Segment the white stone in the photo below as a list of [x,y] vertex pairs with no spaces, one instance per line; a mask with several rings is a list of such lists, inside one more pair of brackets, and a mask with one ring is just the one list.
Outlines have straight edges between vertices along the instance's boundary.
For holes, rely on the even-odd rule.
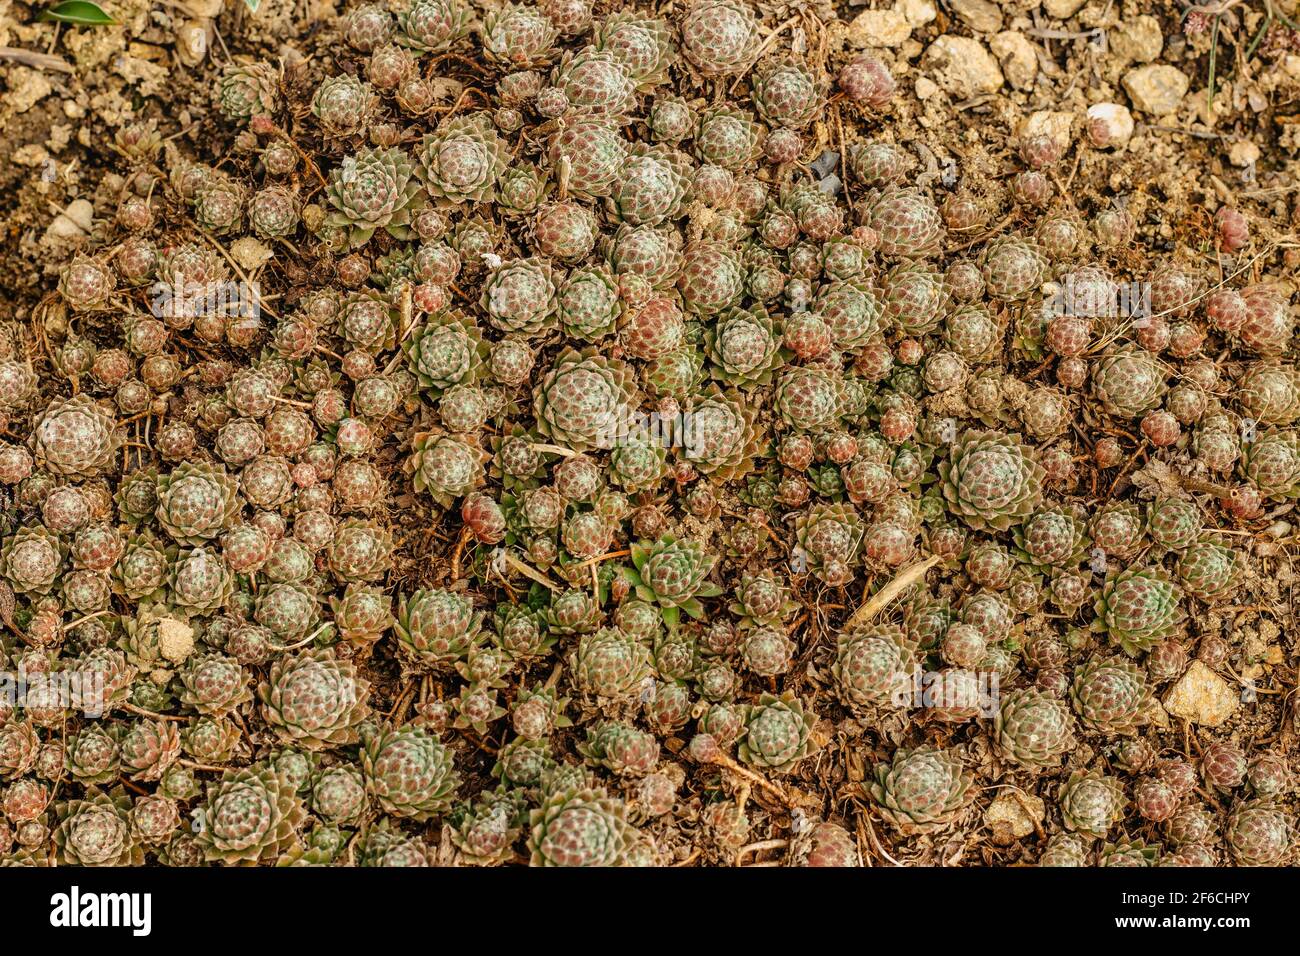
[[989,41],[993,54],[997,57],[1007,81],[1016,89],[1027,91],[1033,88],[1039,67],[1037,52],[1033,43],[1022,33],[1015,31],[1000,32]]
[[210,21],[183,21],[176,26],[174,40],[177,56],[183,65],[191,67],[199,65],[206,57],[208,52],[211,27]]
[[998,6],[990,0],[950,0],[950,6],[960,19],[975,31],[985,33],[995,33],[1002,28],[1002,13]]
[[1255,163],[1259,160],[1261,153],[1259,146],[1251,140],[1238,140],[1229,147],[1228,156],[1230,162],[1240,168],[1245,168]]
[[45,147],[37,143],[31,143],[24,145],[13,151],[11,158],[14,163],[21,166],[32,167],[41,165],[49,158],[49,154]]
[[64,211],[54,217],[47,229],[45,235],[47,239],[58,240],[69,240],[87,235],[92,230],[94,208],[90,202],[84,199],[77,199],[68,204]]
[[230,250],[232,256],[241,268],[251,272],[263,265],[273,257],[273,251],[260,241],[250,236],[244,236],[232,243]]
[[1031,794],[1021,794],[1004,791],[994,798],[985,812],[984,823],[993,834],[995,842],[1004,845],[1034,833],[1036,823],[1041,823],[1045,816],[1045,807],[1042,799]]
[[1191,84],[1188,77],[1175,67],[1161,64],[1153,64],[1129,71],[1122,79],[1122,84],[1136,108],[1156,116],[1163,116],[1176,112]]
[[5,97],[5,101],[15,113],[24,113],[54,90],[49,79],[40,71],[23,66],[11,66],[7,80],[8,92]]
[[1066,19],[1074,15],[1078,10],[1082,8],[1086,0],[1043,0],[1043,8],[1047,15],[1059,19]]
[[1074,115],[1068,112],[1043,110],[1032,113],[1021,125],[1018,132],[1022,140],[1044,136],[1049,137],[1064,152],[1071,146],[1074,121]]
[[846,36],[847,43],[855,47],[898,47],[910,37],[912,26],[900,9],[891,10],[868,10],[860,14],[849,24]]
[[914,28],[922,26],[935,20],[937,16],[937,10],[933,0],[901,0],[897,7],[901,10],[910,25]]
[[1122,62],[1150,63],[1159,56],[1163,48],[1163,38],[1159,22],[1155,17],[1144,15],[1122,23],[1111,32],[1108,38],[1111,53]]
[[1094,104],[1088,108],[1087,117],[1089,124],[1099,124],[1104,128],[1105,134],[1104,142],[1107,148],[1123,148],[1130,140],[1134,131],[1134,120],[1128,108],[1120,104],[1108,102]]
[[951,95],[959,99],[966,99],[977,95],[997,92],[1003,84],[1003,75],[997,62],[981,42],[974,39],[950,34],[946,34],[935,40],[925,51],[922,64],[935,82]]
[[1163,700],[1164,709],[1170,714],[1195,724],[1211,727],[1223,724],[1240,706],[1240,693],[1202,661],[1194,660],[1181,677],[1166,694]]

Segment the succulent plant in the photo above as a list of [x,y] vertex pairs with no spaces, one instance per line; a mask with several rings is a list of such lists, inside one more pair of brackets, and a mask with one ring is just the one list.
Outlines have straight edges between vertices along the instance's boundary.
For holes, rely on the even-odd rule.
[[490,866],[505,862],[513,856],[513,847],[522,829],[519,810],[514,800],[506,794],[487,794],[462,813],[460,821],[451,833],[452,841],[460,852],[463,860],[474,865]]
[[1097,362],[1092,374],[1092,392],[1105,410],[1116,417],[1127,418],[1138,418],[1158,405],[1167,388],[1164,374],[1154,356],[1138,347],[1118,347],[1104,354]]
[[835,660],[832,671],[840,695],[850,707],[856,710],[874,706],[889,707],[895,705],[897,696],[909,680],[916,662],[914,646],[900,627],[877,625],[841,633],[837,639]]
[[897,750],[889,764],[877,764],[874,770],[875,781],[870,784],[869,791],[882,816],[903,834],[933,832],[948,827],[973,796],[973,776],[965,769],[959,756],[953,751],[923,747],[915,750]]
[[119,750],[122,765],[132,771],[132,778],[138,781],[158,781],[178,758],[181,744],[179,734],[174,723],[162,720],[147,718],[135,723],[123,736],[119,744]]
[[622,59],[610,51],[590,46],[574,52],[565,52],[551,76],[552,89],[563,95],[563,101],[568,111],[578,115],[595,115],[617,117],[627,114],[634,107],[636,85]]
[[452,755],[436,737],[418,726],[405,725],[397,728],[381,728],[365,741],[361,751],[361,764],[367,790],[386,813],[420,822],[444,813],[452,804],[461,779],[453,767]]
[[421,144],[420,157],[427,191],[436,201],[450,205],[491,200],[498,180],[507,165],[507,144],[499,137],[488,113],[480,112],[448,118],[432,135],[425,136]]
[[626,819],[626,805],[620,800],[609,797],[603,789],[579,787],[565,787],[552,790],[537,808],[530,811],[528,846],[532,866],[620,866],[625,865],[635,830]]
[[1260,362],[1250,365],[1238,380],[1236,397],[1247,414],[1262,425],[1289,426],[1300,420],[1300,370],[1294,366],[1273,362]]
[[56,399],[47,406],[33,425],[31,443],[36,464],[52,474],[72,478],[88,478],[100,474],[111,465],[122,438],[114,417],[84,392],[65,400]]
[[622,170],[629,146],[609,119],[594,116],[579,118],[556,131],[549,144],[548,157],[553,165],[563,168],[567,174],[567,187],[570,194],[580,198],[593,199],[607,196],[613,188]]
[[1047,259],[1041,248],[1035,240],[1019,236],[1005,236],[992,239],[983,250],[981,267],[988,291],[994,298],[1011,301],[1022,299],[1037,291],[1047,276]]
[[410,218],[423,202],[422,186],[417,168],[409,155],[399,148],[366,148],[347,158],[332,174],[327,190],[329,201],[335,210],[326,220],[329,224],[348,231],[349,242],[354,248],[366,244],[377,229],[383,229],[398,239],[409,237]]
[[667,535],[651,544],[637,544],[632,547],[633,569],[625,569],[625,574],[642,600],[657,603],[664,608],[666,619],[675,619],[668,614],[679,609],[696,618],[702,617],[704,609],[697,598],[716,596],[722,589],[706,580],[717,559],[707,554],[697,542]]
[[558,443],[576,451],[606,446],[615,440],[621,424],[629,413],[633,395],[633,375],[629,367],[619,361],[606,359],[591,348],[580,352],[570,349],[560,354],[552,367],[533,390],[533,401],[538,430]]
[[792,559],[792,566],[798,573],[809,572],[830,586],[842,586],[851,579],[865,532],[865,526],[859,515],[852,507],[842,504],[819,504],[797,515],[795,522],[797,548]]
[[226,715],[253,698],[246,673],[237,661],[221,654],[212,653],[190,657],[178,675],[183,685],[180,695],[181,701],[202,714],[218,717]]
[[824,92],[817,79],[807,67],[794,61],[773,63],[756,73],[752,82],[752,94],[755,107],[763,119],[771,126],[797,128],[807,126],[815,118],[821,107]]
[[1068,828],[1093,837],[1104,838],[1112,827],[1123,819],[1124,811],[1127,802],[1122,785],[1115,777],[1108,777],[1096,772],[1088,773],[1075,772],[1061,788],[1058,797],[1063,820]]
[[0,551],[0,565],[3,569],[4,578],[16,593],[47,594],[53,587],[63,567],[65,556],[65,549],[59,537],[46,529],[43,525],[38,524],[33,526],[21,527],[10,537],[6,539]]
[[635,637],[615,628],[601,628],[581,636],[574,660],[576,685],[585,694],[592,697],[624,700],[639,694],[643,682],[650,673],[651,655],[649,649]]
[[755,426],[756,409],[742,401],[736,393],[714,388],[700,397],[682,435],[681,453],[683,458],[700,472],[723,480],[739,477],[753,468],[753,456],[758,452],[758,432]]
[[437,392],[458,384],[471,384],[479,375],[489,351],[473,321],[465,315],[455,312],[445,312],[430,318],[426,324],[415,330],[403,346],[407,354],[411,370],[421,386]]
[[745,729],[738,750],[741,761],[777,772],[788,772],[803,758],[816,749],[811,737],[811,731],[817,716],[792,694],[788,692],[780,696],[762,693],[755,704],[744,707]]
[[484,470],[480,451],[451,436],[427,434],[417,438],[413,443],[413,454],[410,460],[410,466],[414,472],[413,482],[417,490],[428,492],[438,504],[445,508],[450,508],[455,498],[466,495],[481,485],[484,479]]
[[254,765],[248,768],[227,770],[219,781],[209,784],[204,802],[201,827],[196,828],[196,839],[205,859],[230,864],[247,864],[272,860],[280,856],[295,840],[297,830],[305,818],[305,810],[299,796],[272,769],[264,765]]
[[731,612],[739,617],[741,626],[754,625],[768,625],[780,623],[792,614],[796,606],[782,577],[769,569],[765,568],[756,573],[744,572],[736,589],[736,599],[730,606]]
[[606,721],[588,730],[586,742],[578,746],[579,751],[590,763],[607,769],[617,775],[643,775],[655,770],[659,756],[659,744],[654,735],[619,722]]
[[1032,450],[1004,434],[987,431],[965,433],[952,446],[947,460],[940,463],[938,469],[943,483],[942,489],[949,508],[972,528],[1005,530],[1023,519],[1035,510],[1041,501],[1044,472]]
[[465,657],[478,638],[484,614],[474,611],[472,601],[465,597],[443,590],[418,590],[409,597],[399,599],[395,631],[403,650],[428,666],[449,667],[456,661]]
[[501,9],[490,11],[484,18],[481,29],[482,52],[491,60],[506,68],[521,69],[544,65],[554,56],[554,44],[558,32],[552,20],[535,7],[510,3]]
[[650,91],[666,81],[668,68],[675,58],[674,32],[668,22],[662,19],[645,17],[634,11],[617,11],[604,18],[595,30],[594,43],[597,50],[607,53],[621,66],[640,91]]
[[750,309],[731,309],[719,316],[707,337],[709,357],[713,364],[715,377],[728,384],[744,387],[768,384],[773,372],[784,363],[779,332],[774,322],[760,306]]
[[1285,500],[1300,496],[1300,436],[1295,431],[1271,429],[1259,435],[1256,440],[1245,444],[1241,464],[1243,474],[1263,497],[1275,500]]
[[340,661],[331,650],[304,650],[291,657],[281,657],[272,663],[267,680],[262,683],[258,692],[267,722],[287,741],[310,749],[355,743],[359,739],[357,728],[370,712],[367,703],[369,683],[357,675],[355,666],[350,662]]
[[1075,746],[1074,722],[1066,705],[1061,701],[1034,688],[1020,688],[1002,695],[998,713],[995,718],[994,729],[999,749],[1006,758],[1027,767],[1047,767],[1057,765],[1062,754]]
[[706,76],[724,76],[736,74],[751,66],[753,58],[757,55],[759,44],[758,26],[750,7],[735,0],[694,0],[680,26],[682,51],[693,66]]
[[170,472],[160,477],[158,484],[156,517],[159,523],[172,539],[183,545],[198,546],[219,534],[232,520],[240,505],[237,495],[239,486],[238,479],[226,473],[223,466],[183,462]]
[[119,790],[112,794],[100,792],[88,794],[86,798],[69,800],[55,806],[58,824],[51,833],[60,864],[71,866],[142,866],[144,861],[143,850],[131,833],[129,815],[131,800]]
[[1079,564],[1089,543],[1084,531],[1084,524],[1080,515],[1065,507],[1050,506],[1040,509],[1026,519],[1014,532],[1018,555],[1027,563],[1041,570],[1056,566],[1070,566]]
[[1279,807],[1266,801],[1255,800],[1238,805],[1228,817],[1225,836],[1234,859],[1240,866],[1272,866],[1285,864],[1294,846],[1295,822]]
[[397,12],[396,16],[398,28],[397,42],[422,52],[437,53],[447,50],[460,38],[468,33],[471,17],[471,6],[456,0],[415,0],[405,9]]
[[1131,566],[1108,575],[1095,605],[1096,618],[1092,625],[1093,630],[1105,633],[1128,654],[1136,657],[1170,635],[1180,619],[1181,614],[1179,589],[1168,573],[1158,566]]

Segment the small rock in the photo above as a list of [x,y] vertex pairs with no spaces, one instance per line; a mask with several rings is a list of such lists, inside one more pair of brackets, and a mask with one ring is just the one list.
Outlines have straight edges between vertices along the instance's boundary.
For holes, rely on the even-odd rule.
[[1060,19],[1066,19],[1074,15],[1078,10],[1082,8],[1086,0],[1044,0],[1043,7],[1048,16]]
[[93,224],[93,205],[85,199],[78,199],[68,204],[64,211],[55,217],[46,230],[46,237],[51,239],[68,240],[89,234]]
[[56,153],[62,151],[70,142],[74,129],[68,124],[51,124],[50,133],[44,144],[51,151]]
[[1223,724],[1240,706],[1240,694],[1227,682],[1201,661],[1195,659],[1174,686],[1167,692],[1163,700],[1164,708],[1168,713],[1196,724],[1213,727]]
[[1142,711],[1142,720],[1144,724],[1159,730],[1167,730],[1170,726],[1168,714],[1158,699],[1151,697]]
[[990,804],[984,815],[985,826],[992,832],[994,843],[1005,845],[1034,833],[1036,829],[1035,823],[1040,824],[1045,817],[1045,806],[1041,798],[1028,794],[1021,794],[1002,791]]
[[1169,115],[1177,110],[1189,88],[1190,82],[1187,76],[1173,66],[1152,64],[1130,71],[1123,77],[1122,84],[1136,108],[1156,116]]
[[1055,144],[1059,146],[1063,154],[1071,145],[1074,115],[1065,111],[1035,111],[1021,124],[1018,133],[1022,140],[1043,136],[1050,137]]
[[898,47],[910,37],[912,27],[903,12],[897,9],[890,10],[868,10],[860,14],[849,24],[846,36],[847,43],[855,47]]
[[4,99],[15,113],[23,113],[53,91],[53,86],[41,71],[22,66],[12,66],[7,80],[9,91]]
[[94,208],[91,202],[85,199],[78,199],[68,203],[63,214],[84,231],[88,232],[92,229]]
[[1240,168],[1245,168],[1255,163],[1260,159],[1261,151],[1257,144],[1249,140],[1240,140],[1235,142],[1229,147],[1228,154],[1229,161],[1234,165]]
[[41,165],[49,156],[48,152],[41,144],[31,143],[20,147],[12,152],[11,158],[14,163],[21,166],[30,167]]
[[1104,127],[1105,141],[1105,148],[1113,148],[1122,149],[1132,137],[1134,130],[1134,123],[1131,112],[1121,104],[1107,102],[1094,104],[1088,108],[1087,115],[1089,124],[1100,124]]
[[997,57],[1007,81],[1016,89],[1028,91],[1033,88],[1039,67],[1037,53],[1033,44],[1024,34],[1016,31],[1006,31],[996,35],[989,41],[993,54]]
[[937,18],[937,10],[933,0],[901,0],[897,6],[904,15],[910,25],[914,28],[926,25]]
[[1155,17],[1144,15],[1122,23],[1111,32],[1108,38],[1110,49],[1113,55],[1123,62],[1149,63],[1159,56],[1163,48],[1163,38],[1159,23]]
[[922,101],[928,100],[934,96],[939,92],[939,87],[933,81],[923,76],[917,79],[914,87],[917,98]]
[[198,66],[207,56],[211,29],[211,21],[182,21],[176,26],[174,40],[177,56],[183,65],[190,67]]
[[998,6],[990,0],[950,0],[951,9],[969,26],[975,31],[985,33],[995,33],[1002,28],[1002,13]]
[[948,34],[938,38],[926,49],[922,63],[937,84],[954,97],[961,99],[997,92],[1003,84],[1003,75],[997,62],[980,41],[974,39]]

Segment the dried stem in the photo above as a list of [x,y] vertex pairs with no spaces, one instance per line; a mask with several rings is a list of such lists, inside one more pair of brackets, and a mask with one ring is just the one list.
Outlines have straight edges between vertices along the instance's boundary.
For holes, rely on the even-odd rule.
[[855,611],[846,624],[846,629],[858,628],[866,625],[883,609],[910,587],[920,581],[930,569],[940,563],[940,557],[932,556],[905,569],[883,587],[865,603]]

